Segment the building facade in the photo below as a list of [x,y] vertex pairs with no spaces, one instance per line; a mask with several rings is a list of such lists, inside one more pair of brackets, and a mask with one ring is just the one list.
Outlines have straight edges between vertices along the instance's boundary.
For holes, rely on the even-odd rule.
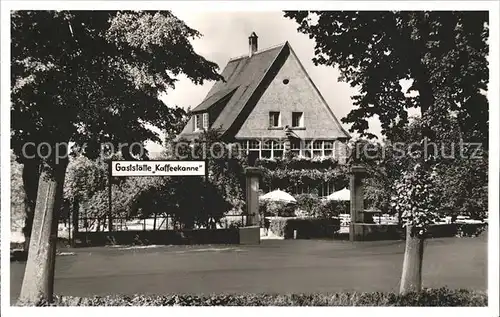
[[323,158],[332,157],[340,162],[345,161],[345,144],[350,136],[343,128],[302,65],[288,42],[274,47],[258,50],[258,36],[253,32],[249,38],[249,51],[246,55],[230,59],[222,73],[224,80],[215,83],[203,101],[193,109],[191,118],[177,138],[187,140],[195,138],[206,129],[215,128],[221,130],[224,141],[239,144],[240,148],[247,153],[250,161],[260,158],[281,158],[289,151],[298,156]]

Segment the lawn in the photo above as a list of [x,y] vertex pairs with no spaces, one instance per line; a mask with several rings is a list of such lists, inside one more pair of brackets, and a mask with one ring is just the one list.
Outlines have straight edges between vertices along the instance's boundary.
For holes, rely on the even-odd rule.
[[[55,290],[57,294],[80,296],[119,294],[131,295],[136,293],[149,294],[188,293],[204,294],[213,293],[301,293],[357,291],[397,291],[401,274],[404,249],[404,241],[359,242],[316,240],[263,240],[259,246],[165,246],[136,248],[126,247],[110,247],[62,250],[74,255],[58,256],[56,267]],[[485,237],[475,238],[448,238],[428,240],[425,250],[423,285],[432,288],[443,287],[487,290],[487,242]],[[11,302],[15,301],[19,293],[25,264],[14,261],[11,265]]]

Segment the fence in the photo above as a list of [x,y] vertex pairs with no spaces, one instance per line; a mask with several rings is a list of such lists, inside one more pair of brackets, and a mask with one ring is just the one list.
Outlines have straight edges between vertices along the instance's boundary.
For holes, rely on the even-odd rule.
[[[171,230],[175,229],[175,222],[171,216],[164,216],[158,217],[137,219],[133,219],[125,217],[113,217],[111,227],[112,225],[112,231],[144,230]],[[102,217],[80,217],[78,223],[79,231],[92,232],[105,231],[109,231],[109,219]]]
[[[181,224],[171,215],[163,215],[161,216],[136,219],[125,217],[114,217],[112,220],[112,231],[135,231],[140,230],[145,231],[168,230],[177,230],[182,228]],[[78,218],[78,231],[89,232],[109,231],[109,219],[102,217],[84,217],[86,216]],[[226,229],[235,226],[241,226],[245,224],[246,220],[246,216],[241,213],[236,214],[228,214],[221,218],[219,222],[213,224],[217,228],[222,228]],[[71,221],[67,220],[63,223],[71,223]],[[197,229],[201,229],[200,225]]]

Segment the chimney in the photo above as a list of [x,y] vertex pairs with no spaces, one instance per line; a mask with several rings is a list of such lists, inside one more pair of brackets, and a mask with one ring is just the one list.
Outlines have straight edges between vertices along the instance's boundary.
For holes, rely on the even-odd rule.
[[258,36],[254,33],[256,32],[252,32],[252,33],[249,37],[249,57],[253,57],[252,56],[258,49]]

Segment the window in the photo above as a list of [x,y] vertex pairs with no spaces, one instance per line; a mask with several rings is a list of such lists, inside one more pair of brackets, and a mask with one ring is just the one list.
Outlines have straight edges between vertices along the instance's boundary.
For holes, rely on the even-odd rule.
[[304,157],[311,158],[313,143],[312,141],[305,141],[303,144],[302,154]]
[[260,157],[263,158],[272,158],[272,140],[263,140],[261,143],[261,150]]
[[293,112],[292,115],[292,127],[296,128],[299,127],[304,127],[303,112]]
[[314,141],[312,144],[312,157],[318,158],[316,157],[322,157],[323,155],[323,142],[321,141]]
[[262,146],[262,149],[271,149],[272,147],[273,141],[271,140],[265,140],[261,142]]
[[194,117],[194,131],[197,131],[202,129],[202,123],[203,125],[202,118],[202,114],[195,114]]
[[206,129],[207,131],[209,124],[209,120],[208,113],[203,113],[203,129]]
[[248,141],[244,140],[246,141],[241,141],[240,144],[241,148],[246,151],[248,148]]
[[277,141],[273,141],[273,158],[282,158],[284,155],[284,142],[281,140],[275,140]]
[[291,142],[291,152],[297,155],[301,155],[305,157],[310,158],[334,157],[336,152],[335,150],[336,142],[329,140],[324,140],[304,141],[300,142],[300,140],[296,140]]
[[277,140],[273,141],[273,149],[280,149],[280,150],[284,149],[284,141],[280,140]]
[[260,150],[261,146],[260,145],[260,141],[256,140],[248,140],[248,163],[252,166],[253,166],[256,160],[260,158]]
[[292,150],[300,150],[301,146],[301,144],[300,140],[292,140],[290,145]]
[[329,157],[333,156],[334,141],[324,141],[324,156]]
[[249,150],[260,150],[260,142],[257,140],[250,140],[249,143],[249,147],[248,145]]
[[280,112],[269,112],[269,126],[272,127],[281,127],[281,119]]
[[246,149],[247,154],[255,158],[284,158],[285,146],[284,140],[277,139],[275,140],[267,139],[269,140],[248,140],[243,142],[247,143],[248,145]]
[[290,146],[291,153],[295,155],[296,156],[300,156],[301,146],[301,141],[299,140],[292,140]]
[[313,150],[312,153],[312,157],[315,158],[319,158],[323,156],[322,151],[323,150]]
[[261,154],[261,158],[272,158],[272,151],[269,149],[262,149]]

